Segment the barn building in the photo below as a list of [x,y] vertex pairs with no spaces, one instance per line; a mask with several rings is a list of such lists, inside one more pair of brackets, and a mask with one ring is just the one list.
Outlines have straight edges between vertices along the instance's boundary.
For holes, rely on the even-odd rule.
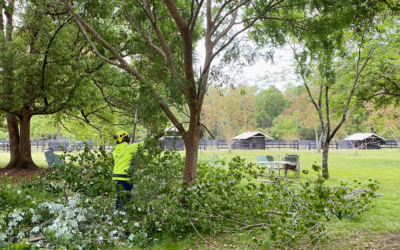
[[171,127],[173,128],[165,129],[164,131],[165,135],[160,138],[160,147],[166,149],[183,150],[185,149],[184,142],[180,133],[176,127]]
[[232,146],[232,149],[265,149],[265,140],[273,140],[273,138],[261,132],[257,131],[255,132],[246,132],[239,135],[233,138],[235,141]]
[[347,145],[348,148],[359,148],[364,150],[369,149],[380,149],[380,145],[385,144],[386,139],[377,135],[373,133],[356,133],[352,135],[344,139],[344,140],[348,142]]

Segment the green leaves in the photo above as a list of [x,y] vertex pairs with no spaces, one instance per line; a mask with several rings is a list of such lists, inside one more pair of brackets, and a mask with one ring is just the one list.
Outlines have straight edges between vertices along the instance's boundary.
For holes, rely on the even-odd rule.
[[75,10],[75,14],[81,11],[83,8],[85,1],[82,0],[78,1],[78,2],[77,6]]
[[285,100],[282,92],[274,86],[271,86],[267,89],[263,90],[255,96],[255,101],[254,105],[258,112],[256,112],[258,115],[258,127],[267,128],[272,126],[272,121],[277,117],[283,113],[284,109],[288,107],[288,100]]

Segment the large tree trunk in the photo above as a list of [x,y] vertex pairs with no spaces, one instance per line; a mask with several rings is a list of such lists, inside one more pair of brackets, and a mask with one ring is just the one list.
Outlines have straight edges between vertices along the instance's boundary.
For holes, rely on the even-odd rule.
[[192,131],[189,129],[185,134],[184,139],[186,155],[185,162],[183,180],[184,181],[188,183],[195,181],[197,165],[198,153],[198,149],[200,140],[203,134],[200,128],[200,125],[197,125],[195,128],[196,131]]
[[20,128],[18,131],[18,124],[17,117],[7,112],[7,121],[9,134],[10,146],[10,161],[4,169],[14,169],[18,170],[25,169],[38,169],[38,167],[33,161],[31,155],[30,132],[30,122],[31,116],[26,114],[19,116]]
[[15,162],[19,157],[19,130],[17,118],[14,114],[6,113],[7,123],[9,135],[10,151],[10,161],[8,165],[5,167],[7,168]]
[[320,147],[320,140],[318,138],[318,129],[319,128],[315,127],[315,135],[316,141],[317,153],[320,153],[321,152]]
[[329,177],[328,165],[328,161],[329,145],[330,141],[326,140],[324,142],[323,149],[322,166],[322,176],[324,179],[328,179]]

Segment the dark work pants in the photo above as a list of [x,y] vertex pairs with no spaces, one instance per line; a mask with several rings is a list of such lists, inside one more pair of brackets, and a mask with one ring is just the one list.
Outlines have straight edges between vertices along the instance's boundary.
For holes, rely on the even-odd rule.
[[118,194],[116,201],[116,210],[120,209],[118,208],[123,208],[126,204],[126,202],[130,200],[131,196],[131,194],[122,194],[121,190],[122,191],[125,190],[130,192],[131,191],[133,187],[132,184],[128,183],[128,181],[117,180],[116,183],[116,190]]

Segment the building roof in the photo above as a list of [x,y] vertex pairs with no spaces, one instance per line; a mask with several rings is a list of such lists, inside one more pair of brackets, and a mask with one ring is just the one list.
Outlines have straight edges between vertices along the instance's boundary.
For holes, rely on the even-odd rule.
[[167,132],[179,132],[179,130],[174,126],[175,127],[165,128],[164,130],[165,134]]
[[261,132],[257,131],[255,132],[246,132],[239,135],[233,138],[233,139],[238,140],[244,140],[248,139],[252,137],[265,137],[265,139],[269,140],[273,140],[273,138]]
[[375,137],[379,138],[383,140],[387,140],[386,139],[377,135],[373,133],[356,133],[352,135],[344,139],[344,140],[355,141],[363,140],[371,137]]

